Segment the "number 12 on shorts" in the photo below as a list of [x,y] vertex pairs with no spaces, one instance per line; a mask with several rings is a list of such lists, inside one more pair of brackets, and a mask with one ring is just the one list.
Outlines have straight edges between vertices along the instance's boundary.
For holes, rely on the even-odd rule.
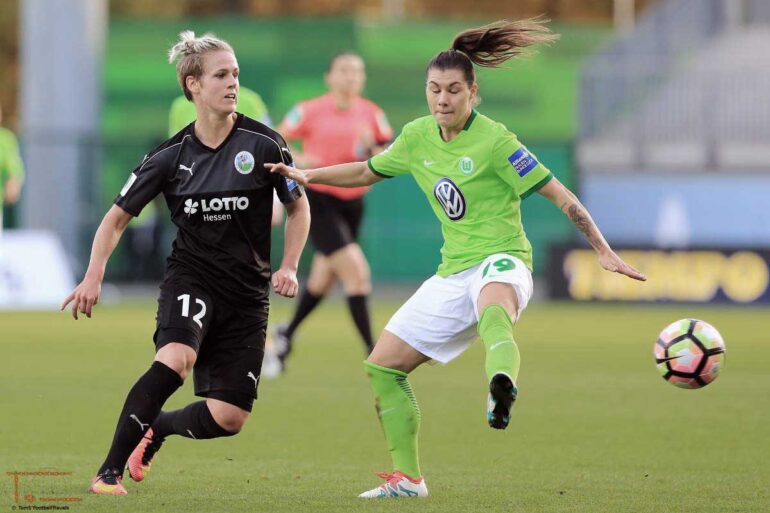
[[[200,305],[201,308],[199,312],[193,316],[193,321],[197,323],[200,328],[203,328],[201,320],[206,314],[206,305],[203,300],[198,298],[194,298],[196,304]],[[191,297],[190,294],[183,294],[179,296],[178,295],[177,300],[182,302],[182,309],[181,316],[189,318],[190,302]]]

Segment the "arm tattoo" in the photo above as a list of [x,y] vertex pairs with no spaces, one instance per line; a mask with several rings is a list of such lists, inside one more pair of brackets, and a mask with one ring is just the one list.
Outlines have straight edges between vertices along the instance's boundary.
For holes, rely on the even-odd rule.
[[601,247],[601,240],[593,226],[592,222],[585,211],[577,204],[571,204],[567,210],[567,214],[570,219],[575,225],[584,235],[592,247],[597,248]]

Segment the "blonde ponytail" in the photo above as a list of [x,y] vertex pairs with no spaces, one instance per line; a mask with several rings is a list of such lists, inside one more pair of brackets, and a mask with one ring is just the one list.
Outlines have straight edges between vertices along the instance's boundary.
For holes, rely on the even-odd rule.
[[186,78],[191,75],[198,80],[203,74],[203,55],[209,52],[221,50],[229,51],[234,53],[232,48],[229,44],[209,32],[200,37],[196,37],[193,31],[188,30],[180,33],[178,42],[168,51],[169,64],[177,61],[176,67],[178,80],[186,98],[192,102],[192,95],[186,85]]

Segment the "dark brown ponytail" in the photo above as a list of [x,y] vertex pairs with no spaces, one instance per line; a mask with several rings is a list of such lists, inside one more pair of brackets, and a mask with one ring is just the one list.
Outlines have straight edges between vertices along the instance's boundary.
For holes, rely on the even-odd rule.
[[551,32],[546,25],[549,20],[541,17],[515,21],[502,20],[476,28],[466,30],[456,35],[450,49],[439,53],[430,62],[426,70],[437,68],[442,70],[451,69],[462,69],[469,87],[476,81],[472,63],[485,67],[498,67],[508,60],[523,55],[528,47],[539,44],[548,44],[558,39],[559,35]]

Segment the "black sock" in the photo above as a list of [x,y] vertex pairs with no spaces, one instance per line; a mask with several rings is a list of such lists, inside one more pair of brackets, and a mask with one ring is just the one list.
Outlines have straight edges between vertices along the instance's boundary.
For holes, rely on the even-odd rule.
[[170,435],[175,434],[194,439],[209,439],[228,436],[237,434],[226,430],[216,423],[205,401],[199,401],[191,404],[181,409],[169,412],[161,412],[152,424],[153,436],[162,439]]
[[290,340],[298,326],[307,316],[320,302],[324,296],[317,296],[313,294],[306,288],[305,288],[299,300],[299,302],[293,318],[287,328],[285,333],[287,338]]
[[354,295],[347,297],[349,309],[353,318],[355,324],[369,353],[371,353],[373,346],[368,308],[366,295]]
[[161,362],[155,361],[147,372],[137,381],[128,394],[122,411],[119,417],[111,447],[107,456],[99,471],[99,475],[108,470],[118,469],[121,475],[131,453],[140,441],[144,433],[158,415],[164,403],[184,383],[179,374]]

